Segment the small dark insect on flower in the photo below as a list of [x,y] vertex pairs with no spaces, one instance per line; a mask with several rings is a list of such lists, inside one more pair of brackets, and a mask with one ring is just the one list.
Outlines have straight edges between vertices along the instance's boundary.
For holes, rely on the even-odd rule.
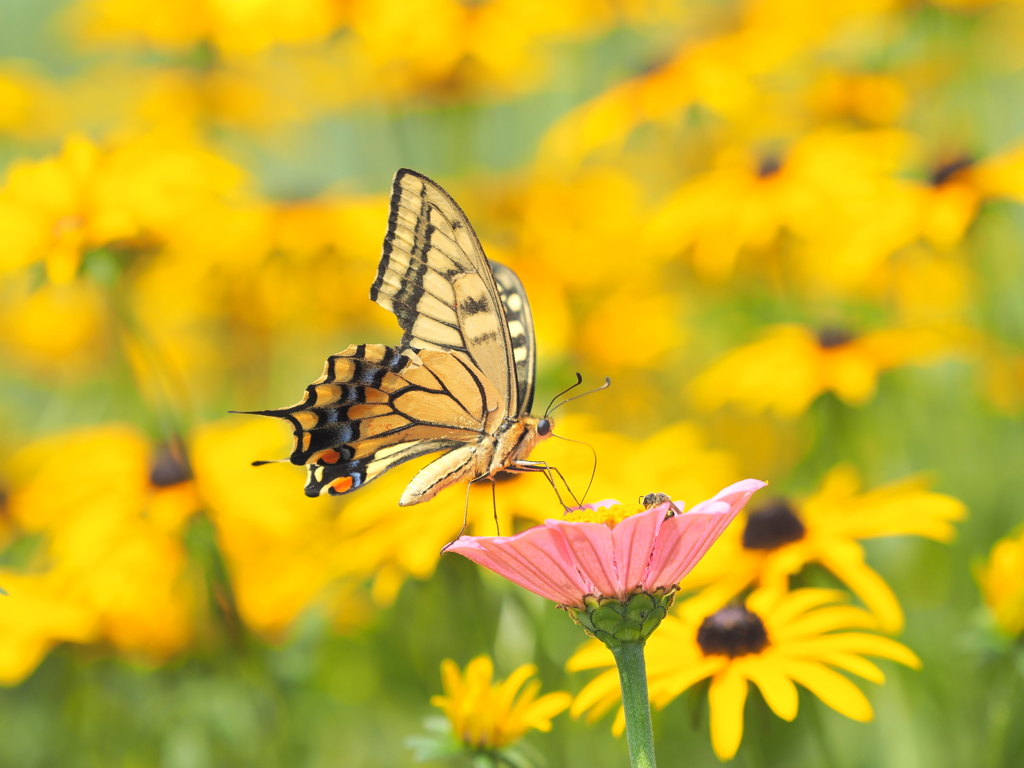
[[645,495],[640,498],[640,502],[645,509],[649,509],[660,504],[669,503],[669,511],[666,516],[672,516],[684,514],[683,512],[671,499],[669,495],[657,492],[653,492]]

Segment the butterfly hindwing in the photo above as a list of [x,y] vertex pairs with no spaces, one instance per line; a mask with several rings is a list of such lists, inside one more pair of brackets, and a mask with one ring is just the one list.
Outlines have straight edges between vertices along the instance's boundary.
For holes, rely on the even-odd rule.
[[489,261],[503,307],[515,369],[517,383],[519,410],[516,416],[521,416],[529,413],[532,407],[536,374],[536,354],[532,315],[524,287],[517,275],[509,268],[497,262]]
[[412,170],[398,170],[393,185],[389,225],[376,280],[371,289],[370,298],[396,315],[404,332],[402,347],[464,352],[500,392],[504,412],[514,418],[521,413],[516,363],[499,290],[475,232],[458,204],[436,183]]
[[481,435],[496,429],[499,397],[496,390],[464,354],[406,350],[380,345],[354,345],[328,359],[323,376],[308,387],[302,401],[290,407],[264,413],[284,418],[292,424],[295,441],[290,462],[310,466],[306,495],[315,496],[325,491],[338,495],[360,487],[394,466],[417,457],[475,442]]

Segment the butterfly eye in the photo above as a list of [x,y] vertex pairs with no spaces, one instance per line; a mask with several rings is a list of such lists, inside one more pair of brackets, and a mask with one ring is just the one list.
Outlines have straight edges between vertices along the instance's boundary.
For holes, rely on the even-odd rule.
[[551,431],[552,425],[550,419],[543,418],[538,421],[536,428],[538,435],[543,436],[548,435]]

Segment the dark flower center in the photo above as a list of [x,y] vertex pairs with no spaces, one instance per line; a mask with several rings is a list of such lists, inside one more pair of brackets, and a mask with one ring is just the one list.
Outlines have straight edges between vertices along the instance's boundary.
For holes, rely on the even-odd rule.
[[698,631],[697,642],[705,655],[725,655],[731,658],[761,652],[769,643],[766,631],[762,621],[756,614],[741,606],[728,606],[705,618]]
[[960,157],[948,162],[944,163],[935,168],[929,180],[932,186],[940,186],[952,180],[958,173],[971,167],[975,163],[970,157]]
[[806,529],[788,502],[783,499],[776,499],[750,513],[743,534],[742,543],[744,548],[764,550],[773,549],[798,540],[804,537]]
[[818,344],[825,349],[836,347],[851,342],[855,337],[853,334],[843,329],[834,327],[826,327],[819,330],[817,334]]
[[149,478],[152,485],[158,487],[167,487],[190,480],[192,476],[188,461],[180,445],[176,443],[165,443],[157,448],[155,458],[152,465]]
[[782,159],[777,155],[771,154],[763,157],[759,163],[758,172],[759,178],[765,179],[774,176],[781,170],[783,163]]

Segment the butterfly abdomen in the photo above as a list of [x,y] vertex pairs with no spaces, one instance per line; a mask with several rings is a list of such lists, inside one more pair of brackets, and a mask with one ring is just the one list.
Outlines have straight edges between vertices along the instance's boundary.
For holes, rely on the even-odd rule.
[[517,473],[542,469],[542,463],[525,461],[537,444],[551,436],[551,420],[525,416],[515,421],[505,420],[494,434],[483,435],[478,442],[461,446],[430,463],[419,472],[408,485],[400,501],[400,506],[408,506],[432,499],[437,493],[454,484],[494,478],[504,472]]

